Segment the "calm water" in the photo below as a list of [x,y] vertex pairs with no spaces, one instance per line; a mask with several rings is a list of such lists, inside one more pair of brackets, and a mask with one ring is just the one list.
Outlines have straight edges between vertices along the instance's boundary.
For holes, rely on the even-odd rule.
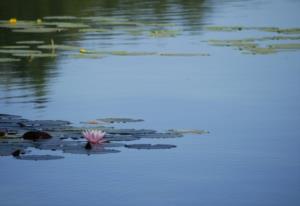
[[110,34],[68,32],[59,34],[22,34],[0,29],[0,45],[11,45],[20,40],[43,40],[49,42],[52,37],[57,44],[75,45],[86,49],[169,52],[208,52],[210,57],[110,56],[100,59],[76,59],[66,57],[64,52],[60,52],[57,59],[38,59],[10,64],[0,65],[0,113],[19,114],[27,118],[38,119],[58,119],[69,120],[75,123],[101,117],[121,116],[146,119],[144,123],[128,126],[163,130],[173,128],[194,128],[210,130],[211,134],[204,136],[188,136],[184,138],[168,140],[155,140],[155,143],[177,144],[177,149],[158,151],[147,151],[125,150],[118,154],[93,156],[69,155],[63,160],[51,161],[17,161],[10,157],[0,157],[0,205],[85,205],[89,204],[120,205],[300,205],[300,127],[300,64],[299,51],[283,52],[267,55],[245,55],[234,49],[211,46],[204,42],[210,39],[241,38],[261,33],[212,32],[204,29],[205,25],[226,25],[300,27],[300,2],[295,0],[202,1],[182,1],[178,0],[160,1],[109,0],[105,1],[49,0],[42,1],[32,0],[0,1],[0,19],[4,20],[15,17],[28,20],[57,15],[118,17],[134,20],[176,24],[175,29],[180,31],[180,35],[170,38],[151,38],[148,34],[132,35],[117,27]]

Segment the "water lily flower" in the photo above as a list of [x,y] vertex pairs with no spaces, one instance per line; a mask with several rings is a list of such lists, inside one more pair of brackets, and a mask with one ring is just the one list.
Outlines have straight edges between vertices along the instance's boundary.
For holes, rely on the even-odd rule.
[[94,144],[101,144],[105,142],[105,141],[104,137],[106,133],[100,130],[86,130],[82,132],[82,133],[84,137],[89,143]]
[[9,23],[12,24],[16,24],[17,23],[17,19],[15,18],[11,18],[10,20],[9,18]]

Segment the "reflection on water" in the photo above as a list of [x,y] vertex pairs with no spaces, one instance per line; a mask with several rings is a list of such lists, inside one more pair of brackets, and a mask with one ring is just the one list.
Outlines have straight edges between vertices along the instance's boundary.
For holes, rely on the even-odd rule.
[[[197,32],[202,24],[204,14],[209,11],[209,7],[202,1],[197,0],[193,1],[179,1],[181,0],[167,1],[154,0],[150,1],[137,1],[129,0],[125,1],[111,0],[100,1],[96,0],[88,0],[84,1],[76,0],[47,0],[43,1],[33,0],[26,1],[18,0],[0,1],[0,20],[6,20],[14,17],[21,20],[34,20],[48,16],[52,16],[69,15],[78,17],[91,16],[101,16],[118,18],[129,21],[133,21],[155,23],[176,23],[175,30]],[[23,103],[33,104],[34,108],[45,108],[49,100],[49,91],[48,87],[53,78],[57,77],[59,73],[58,68],[58,61],[63,58],[54,59],[50,58],[30,59],[24,59],[18,63],[1,64],[0,77],[0,101],[8,104]],[[0,33],[0,46],[15,45],[17,41],[36,40],[43,41],[50,45],[50,39],[55,39],[55,44],[82,45],[82,41],[90,40],[88,44],[96,45],[100,48],[108,49],[115,44],[124,45],[132,49],[135,44],[143,44],[143,36],[139,35],[144,31],[138,28],[134,28],[130,25],[126,26],[111,25],[105,28],[111,31],[104,33],[83,33],[71,31],[61,33],[39,34],[14,33],[9,29],[1,28]],[[94,21],[93,28],[101,28],[101,24]],[[157,29],[162,29],[159,25]],[[36,47],[32,46],[30,47],[36,49]]]

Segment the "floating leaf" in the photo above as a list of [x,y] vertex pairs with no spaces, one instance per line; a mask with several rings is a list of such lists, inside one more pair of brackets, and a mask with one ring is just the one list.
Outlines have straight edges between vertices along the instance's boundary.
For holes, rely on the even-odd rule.
[[0,58],[0,63],[14,62],[17,62],[21,60],[17,58],[16,58]]
[[150,31],[150,36],[155,37],[174,37],[179,34],[179,31],[175,30],[152,30],[154,31]]
[[184,135],[187,134],[196,134],[200,135],[205,134],[209,134],[209,132],[205,130],[189,129],[180,129],[182,130],[176,129],[171,129],[167,131],[172,133]]
[[48,23],[43,23],[43,25],[50,26],[55,26],[59,28],[69,29],[82,28],[89,28],[89,25],[81,23],[77,23],[65,22],[46,22]]
[[24,44],[33,45],[42,44],[45,42],[43,41],[29,40],[27,41],[17,41],[16,44]]
[[79,47],[67,45],[63,45],[55,44],[54,45],[50,44],[48,45],[42,45],[36,46],[40,49],[45,49],[54,50],[52,49],[59,50],[75,50],[80,51],[81,48]]
[[243,29],[247,29],[240,26],[207,26],[205,27],[207,30],[214,31],[223,31],[227,32],[242,31]]
[[131,144],[129,145],[125,145],[126,148],[137,149],[169,149],[177,147],[175,145],[163,144]]
[[48,57],[52,58],[57,56],[57,54],[53,53],[41,53],[37,54],[25,53],[15,53],[17,54],[13,54],[13,56],[18,57],[24,57],[39,58],[50,58]]
[[1,46],[0,48],[7,49],[26,49],[30,48],[30,46],[24,45],[13,45],[9,46]]
[[94,33],[101,33],[105,32],[109,32],[113,31],[109,29],[97,28],[87,28],[85,29],[80,29],[79,32],[83,32]]
[[181,57],[185,57],[200,56],[211,56],[207,53],[159,53],[159,55],[164,56],[170,56]]
[[293,43],[288,43],[286,44],[275,44],[269,45],[269,48],[274,49],[278,49],[282,50],[283,49],[288,49],[293,50],[300,49],[300,43],[296,43],[292,44]]
[[35,27],[37,28],[32,28],[16,29],[12,30],[13,32],[24,33],[54,33],[63,31],[63,29],[59,28],[51,28],[39,27]]
[[41,51],[37,50],[29,50],[13,49],[0,49],[0,53],[15,54],[38,54],[42,53]]
[[32,160],[36,161],[43,160],[56,160],[65,158],[63,156],[53,155],[25,155],[23,156],[15,157],[16,159],[21,160]]
[[77,54],[71,54],[70,57],[79,59],[83,58],[81,59],[100,59],[104,57],[105,57],[105,56],[101,54],[85,53],[81,53]]
[[47,17],[43,17],[43,19],[48,20],[74,20],[78,18],[74,16],[45,16]]
[[140,119],[123,118],[103,118],[101,119],[96,119],[98,120],[105,123],[126,123],[141,122],[145,120]]

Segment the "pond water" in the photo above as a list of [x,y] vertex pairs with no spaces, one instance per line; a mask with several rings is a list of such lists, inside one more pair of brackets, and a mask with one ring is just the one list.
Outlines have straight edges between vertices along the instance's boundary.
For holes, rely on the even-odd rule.
[[[53,33],[35,33],[16,32],[9,28],[0,28],[0,46],[16,46],[18,41],[43,41],[49,45],[66,45],[76,47],[71,50],[59,49],[49,49],[57,56],[43,58],[21,57],[19,62],[0,63],[0,113],[16,114],[32,119],[60,119],[77,123],[103,117],[119,117],[142,118],[146,122],[126,124],[130,128],[149,128],[161,131],[174,128],[185,129],[204,129],[211,132],[206,136],[187,135],[183,138],[157,140],[151,141],[157,143],[176,144],[177,148],[165,150],[124,150],[120,153],[101,155],[67,155],[63,160],[39,161],[23,161],[8,157],[0,157],[0,205],[81,205],[94,204],[119,205],[300,205],[300,199],[300,127],[300,61],[299,54],[300,2],[295,0],[282,1],[278,0],[248,1],[231,0],[217,1],[213,0],[167,1],[101,0],[47,0],[43,1],[31,0],[0,1],[0,21],[15,18],[19,21],[41,19],[42,24],[62,22],[87,24],[90,30],[72,28]],[[217,40],[224,45],[224,40],[231,41],[227,46],[215,45]],[[2,58],[13,57],[5,52],[0,54]],[[256,38],[245,46],[244,40]],[[29,45],[33,50],[41,50],[35,45]],[[259,43],[260,47],[252,47],[254,43]],[[76,20],[65,16],[76,16]],[[139,139],[138,143],[148,143]],[[233,41],[242,39],[243,43]]]

